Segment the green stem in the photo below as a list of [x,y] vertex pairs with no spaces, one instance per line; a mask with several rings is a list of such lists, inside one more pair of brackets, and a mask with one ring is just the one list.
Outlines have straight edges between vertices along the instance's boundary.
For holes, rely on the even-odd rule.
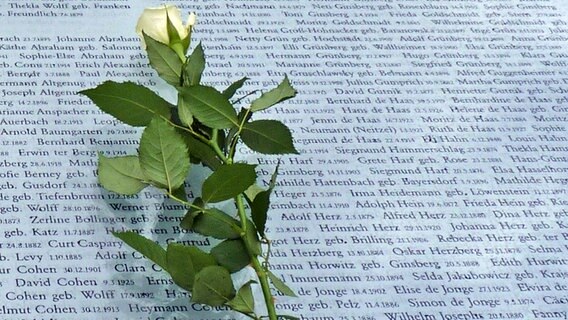
[[[234,199],[236,204],[240,221],[241,221],[241,239],[243,240],[244,244],[260,283],[262,289],[263,295],[268,313],[268,320],[277,320],[277,315],[274,303],[274,298],[270,290],[270,286],[267,271],[262,265],[257,256],[254,249],[246,238],[249,226],[244,203],[243,194],[240,194]],[[226,157],[220,148],[217,142],[218,131],[214,130],[211,138],[208,143],[211,148],[215,151],[225,164],[233,163],[233,159],[235,151],[234,148]],[[239,134],[242,129],[243,123],[239,127]]]
[[259,91],[260,90],[254,90],[241,97],[235,101],[234,100],[233,104],[237,104],[238,103],[245,98]]
[[220,159],[225,163],[232,163],[232,157],[228,159],[220,148],[217,142],[218,136],[218,129],[213,129],[212,135],[211,139],[207,141],[207,143],[215,152]]
[[249,242],[245,239],[247,232],[248,226],[245,208],[242,193],[235,198],[237,206],[243,232],[242,238],[248,253],[251,259],[252,265],[259,279],[263,294],[268,313],[268,318],[271,320],[277,320],[277,315],[274,303],[274,299],[270,290],[269,280],[267,273],[265,269],[261,264],[257,256],[253,253],[254,251],[250,246]]
[[236,151],[236,146],[238,139],[238,137],[236,133],[232,141],[231,142],[229,150],[229,156],[232,158],[234,155]]
[[246,113],[242,120],[242,121],[239,125],[238,130],[233,137],[230,146],[229,153],[229,157],[231,160],[234,156],[236,152],[236,146],[241,132],[243,128],[248,116],[251,112],[250,109],[247,109]]
[[191,203],[178,198],[174,195],[172,193],[168,192],[167,194],[170,198],[174,200],[191,208],[202,211],[205,211],[205,209],[201,207],[195,205]]
[[161,117],[172,126],[181,130],[185,131],[189,133],[195,138],[206,144],[210,145],[210,141],[205,137],[191,129],[191,128],[178,125],[170,120],[164,117]]

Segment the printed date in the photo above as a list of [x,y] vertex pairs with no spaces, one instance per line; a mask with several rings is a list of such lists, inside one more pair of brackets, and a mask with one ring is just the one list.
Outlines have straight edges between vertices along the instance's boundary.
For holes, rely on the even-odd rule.
[[132,286],[136,284],[135,283],[134,280],[128,279],[112,279],[110,280],[104,280],[103,283],[105,285],[128,286]]
[[488,313],[487,316],[488,318],[486,319],[524,319],[525,317],[523,313]]
[[112,313],[119,312],[120,310],[118,306],[84,306],[82,307],[81,308],[81,313],[100,313],[98,314]]

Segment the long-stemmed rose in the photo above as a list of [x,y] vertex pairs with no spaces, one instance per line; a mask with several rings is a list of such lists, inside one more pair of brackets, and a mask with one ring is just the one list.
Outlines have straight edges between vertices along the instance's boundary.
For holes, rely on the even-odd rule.
[[[178,91],[178,102],[173,105],[148,88],[132,82],[107,81],[97,87],[83,91],[99,108],[127,124],[144,128],[140,142],[138,155],[110,158],[100,155],[98,168],[99,182],[108,190],[123,194],[135,194],[150,186],[160,189],[172,199],[188,208],[185,217],[181,220],[180,227],[221,241],[208,252],[182,243],[169,243],[165,249],[155,242],[135,232],[118,232],[113,234],[170,274],[175,283],[191,293],[191,301],[212,306],[226,306],[255,320],[298,319],[290,316],[277,315],[272,291],[273,287],[284,295],[295,296],[291,289],[269,270],[270,242],[266,233],[266,226],[271,193],[276,186],[277,168],[265,190],[256,184],[257,174],[254,165],[236,161],[237,144],[242,142],[252,150],[262,154],[297,154],[290,130],[281,122],[274,120],[253,120],[262,111],[295,96],[296,92],[286,76],[277,87],[265,92],[248,105],[235,110],[235,105],[244,99],[232,99],[249,78],[242,78],[221,91],[201,83],[201,78],[206,65],[206,58],[201,43],[187,56],[195,15],[190,14],[184,26],[180,12],[174,5],[146,9],[138,21],[137,29],[144,42],[150,64],[162,79]],[[200,188],[201,195],[194,199],[187,199],[185,180],[192,164],[200,163],[213,171]],[[261,288],[268,316],[258,316],[252,287],[257,285]],[[233,282],[231,275],[245,268],[253,268],[257,276],[245,283]],[[235,206],[225,211],[220,210],[216,203],[232,200]]]

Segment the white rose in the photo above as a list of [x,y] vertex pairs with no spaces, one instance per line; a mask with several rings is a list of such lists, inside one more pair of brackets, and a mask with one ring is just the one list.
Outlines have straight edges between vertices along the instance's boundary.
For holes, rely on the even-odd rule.
[[153,8],[145,8],[136,25],[136,32],[141,36],[143,47],[145,47],[142,31],[147,35],[155,40],[168,45],[170,44],[167,28],[167,18],[169,17],[170,21],[177,31],[181,39],[183,39],[187,37],[189,33],[189,29],[195,22],[195,17],[189,16],[188,22],[184,27],[181,17],[180,11],[176,6],[169,5]]

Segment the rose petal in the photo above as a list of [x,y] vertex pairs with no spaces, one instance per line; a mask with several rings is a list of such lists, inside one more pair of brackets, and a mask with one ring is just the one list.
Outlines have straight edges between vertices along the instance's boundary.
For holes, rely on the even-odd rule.
[[145,44],[143,38],[142,31],[155,40],[165,44],[169,44],[169,38],[167,30],[167,18],[169,17],[170,20],[182,39],[186,37],[188,33],[188,31],[183,25],[181,18],[181,12],[176,6],[170,5],[165,6],[146,8],[138,20],[136,27],[136,31],[141,38],[145,49]]

